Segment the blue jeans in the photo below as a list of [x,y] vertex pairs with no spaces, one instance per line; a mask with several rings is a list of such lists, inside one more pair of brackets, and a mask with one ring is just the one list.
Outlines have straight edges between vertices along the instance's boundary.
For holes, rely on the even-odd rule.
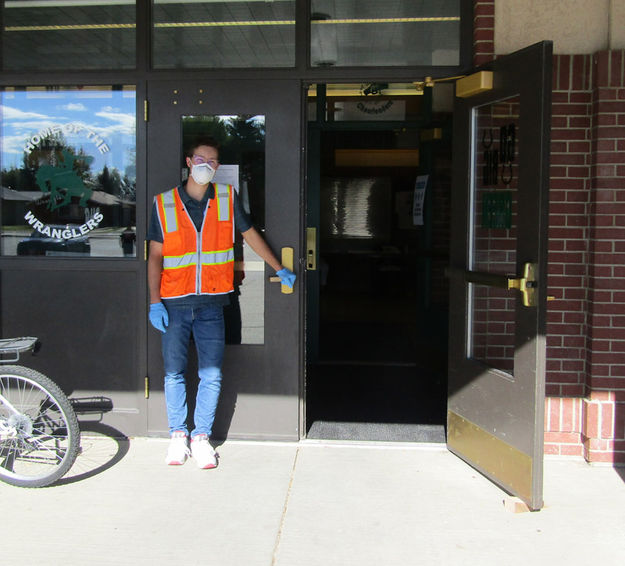
[[221,387],[221,369],[224,352],[224,329],[223,306],[209,306],[198,308],[168,308],[169,322],[166,332],[162,336],[162,349],[165,373],[164,388],[170,434],[175,431],[183,431],[188,435],[187,420],[187,402],[185,374],[190,336],[192,331],[197,351],[199,380],[194,417],[195,428],[190,436],[201,434],[211,435]]

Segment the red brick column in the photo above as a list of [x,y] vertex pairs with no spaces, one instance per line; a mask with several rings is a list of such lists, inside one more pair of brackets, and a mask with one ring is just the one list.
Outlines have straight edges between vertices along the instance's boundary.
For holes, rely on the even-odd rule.
[[550,454],[582,455],[590,462],[625,463],[625,51],[605,51],[592,56],[554,56],[550,208],[549,291],[557,299],[549,303],[547,347],[547,385],[545,451]]
[[593,462],[614,462],[625,463],[625,70],[625,50],[598,52],[593,58],[594,69],[592,115],[592,161],[590,210],[592,223],[590,233],[589,313],[588,322],[588,395],[584,403],[582,429],[585,458]]
[[587,393],[587,328],[588,305],[587,291],[589,274],[589,237],[591,222],[589,214],[591,181],[591,131],[593,63],[591,55],[555,55],[553,62],[552,120],[550,170],[550,197],[548,279],[548,293],[556,298],[548,303],[545,438],[545,452],[550,454],[582,456],[582,399]]
[[473,37],[474,51],[473,62],[476,66],[495,59],[494,50],[495,0],[474,0],[474,14]]

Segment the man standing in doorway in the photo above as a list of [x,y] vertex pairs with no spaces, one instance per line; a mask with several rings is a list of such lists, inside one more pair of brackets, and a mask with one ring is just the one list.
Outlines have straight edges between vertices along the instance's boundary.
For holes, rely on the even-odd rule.
[[[215,452],[209,443],[221,386],[221,368],[224,351],[224,327],[223,308],[229,301],[229,295],[233,290],[234,262],[234,227],[240,231],[246,243],[271,267],[275,269],[282,283],[292,287],[295,280],[294,273],[283,267],[243,210],[232,186],[211,183],[219,164],[219,145],[213,138],[203,137],[196,140],[186,153],[186,162],[191,174],[186,182],[155,197],[148,235],[150,242],[148,265],[148,280],[150,296],[149,318],[152,325],[162,333],[162,350],[165,374],[164,388],[170,437],[166,461],[167,465],[182,465],[190,454],[201,469],[215,468],[217,464]],[[187,364],[187,354],[191,333],[197,349],[199,381],[190,450],[188,438],[185,371]]]

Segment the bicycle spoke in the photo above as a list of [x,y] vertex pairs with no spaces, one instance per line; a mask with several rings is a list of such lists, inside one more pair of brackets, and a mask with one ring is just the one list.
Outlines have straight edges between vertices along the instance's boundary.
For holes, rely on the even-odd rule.
[[[63,458],[66,450],[57,448],[59,447],[51,448],[49,447],[38,440],[32,442],[38,452],[40,451],[49,453],[53,455],[54,459],[61,461]],[[59,455],[60,450],[62,453]]]
[[0,442],[0,479],[14,485],[29,487],[39,487],[50,484],[63,475],[73,463],[79,448],[79,433],[78,424],[70,403],[56,384],[43,375],[33,370],[19,366],[6,366],[6,372],[0,375],[0,392],[4,399],[0,403],[0,420],[8,433]]

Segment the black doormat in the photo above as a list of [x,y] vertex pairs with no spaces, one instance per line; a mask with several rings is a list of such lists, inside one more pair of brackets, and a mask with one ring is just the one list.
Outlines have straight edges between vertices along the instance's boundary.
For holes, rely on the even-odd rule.
[[308,431],[307,438],[312,439],[362,441],[393,442],[442,443],[446,442],[445,428],[442,424],[436,425],[403,424],[389,423],[338,422],[323,421],[314,421]]

